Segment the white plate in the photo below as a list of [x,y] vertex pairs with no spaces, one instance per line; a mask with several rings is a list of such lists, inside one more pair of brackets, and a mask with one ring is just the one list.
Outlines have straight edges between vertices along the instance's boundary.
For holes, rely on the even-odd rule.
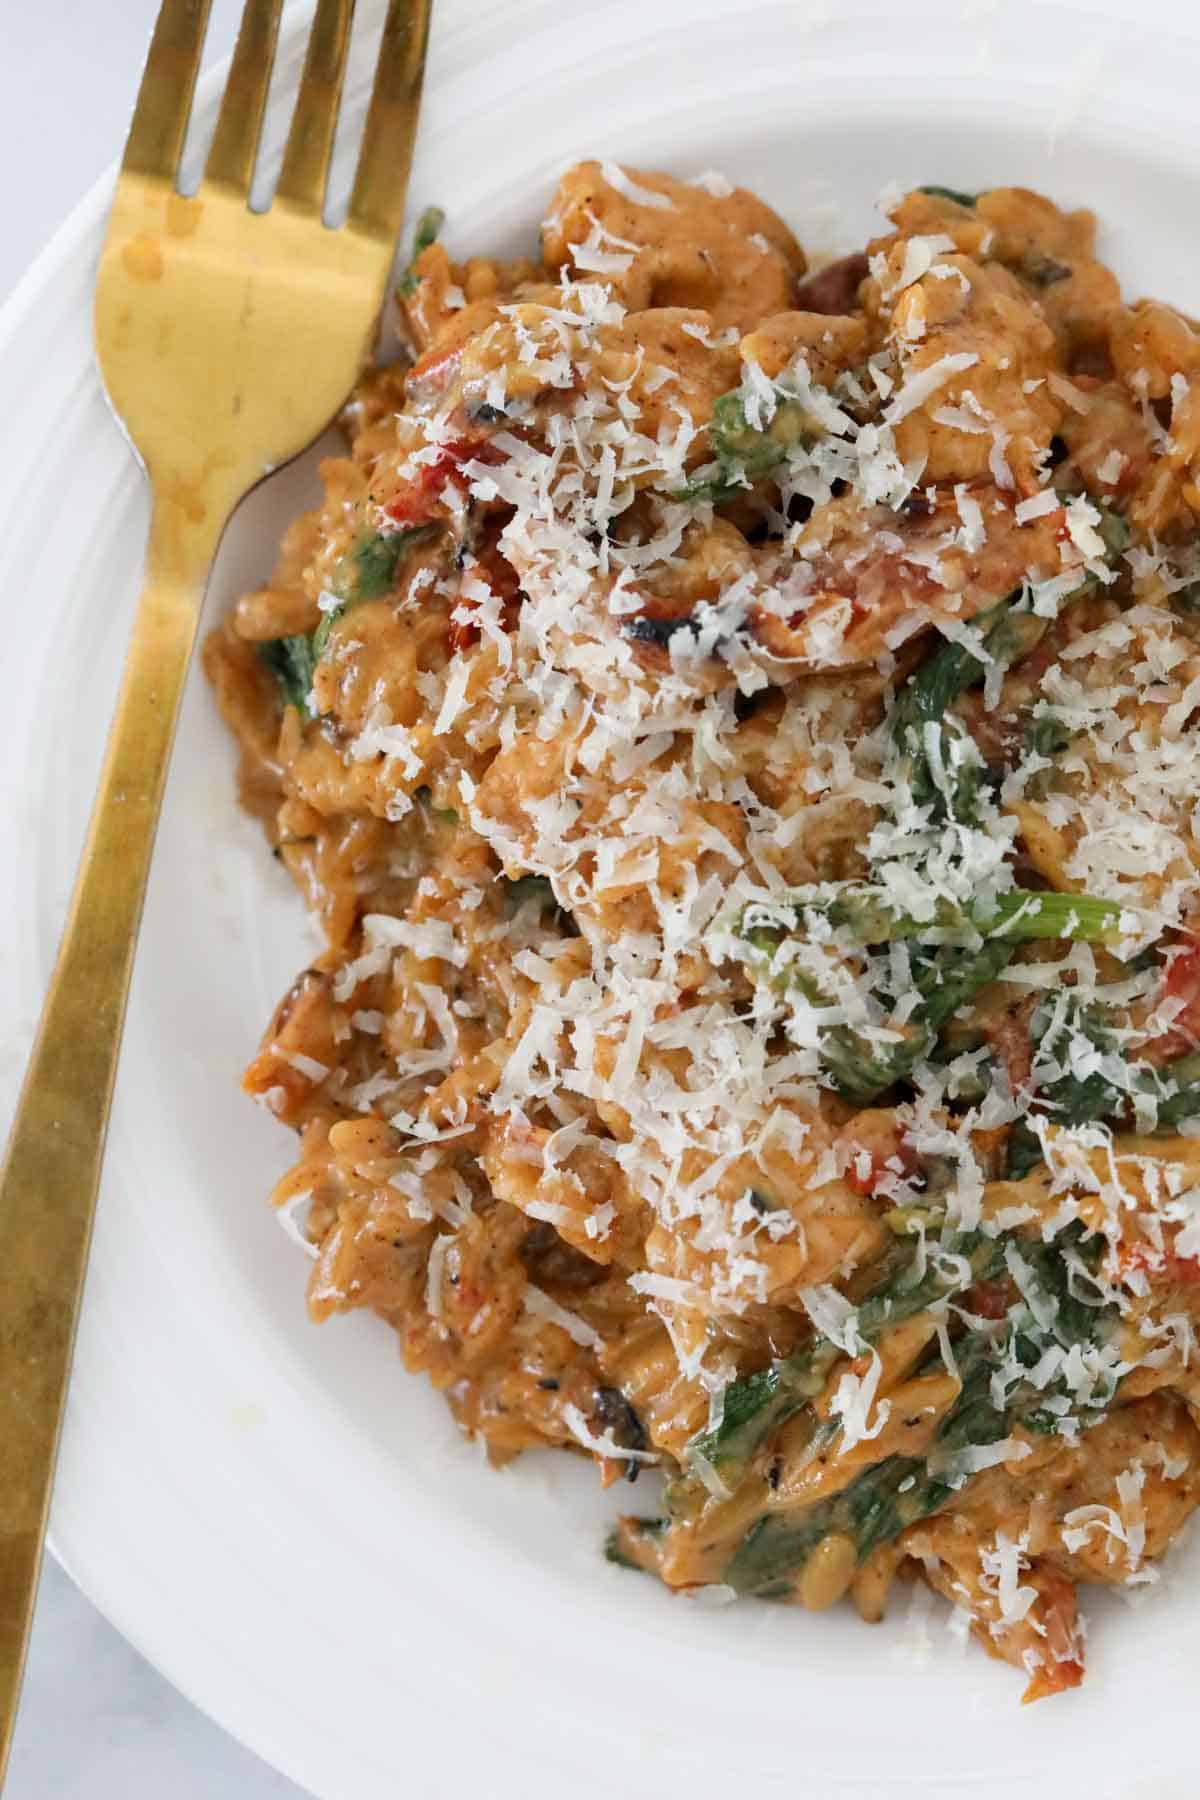
[[[731,1795],[996,1795],[1193,1796],[1200,1765],[1191,1719],[1200,1630],[1197,1557],[1182,1553],[1141,1608],[1097,1604],[1087,1687],[1024,1712],[1013,1673],[953,1644],[939,1610],[869,1631],[842,1613],[818,1619],[759,1605],[712,1611],[606,1566],[598,1553],[603,1512],[589,1467],[546,1456],[494,1476],[459,1442],[439,1399],[402,1373],[388,1331],[362,1316],[314,1330],[303,1315],[304,1265],[262,1204],[291,1142],[238,1094],[236,1077],[276,997],[309,952],[299,902],[233,804],[232,756],[199,677],[188,692],[143,934],[53,1517],[54,1548],[93,1599],[181,1688],[256,1750],[325,1799],[655,1796],[677,1785],[693,1800]],[[1102,212],[1105,248],[1135,293],[1156,292],[1200,313],[1200,140],[1193,128],[1200,42],[1163,35],[1188,28],[1183,7],[1141,6],[1136,33],[1112,10],[984,0],[966,6],[721,0],[439,0],[413,203],[444,202],[455,251],[526,243],[557,168],[585,153],[693,172],[712,165],[757,188],[821,248],[860,242],[883,182],[1029,183]],[[101,399],[89,352],[90,282],[107,193],[98,189],[71,219],[0,319],[0,600],[7,681],[0,717],[0,877],[5,1035],[0,1072],[10,1104],[60,924],[137,582],[146,510],[141,485]],[[212,585],[211,613],[267,570],[280,525],[312,486],[311,460],[256,495],[229,536]]]

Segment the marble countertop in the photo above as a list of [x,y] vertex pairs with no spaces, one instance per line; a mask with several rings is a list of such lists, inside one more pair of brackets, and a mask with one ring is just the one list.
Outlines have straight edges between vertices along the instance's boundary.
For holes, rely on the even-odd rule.
[[47,1558],[42,1580],[23,1701],[5,1790],[5,1800],[162,1800],[299,1800],[301,1790],[266,1766],[186,1701],[102,1618],[52,1559]]
[[[302,1791],[261,1763],[190,1705],[118,1635],[48,1557],[40,1591],[26,1685],[5,1793],[6,1800],[197,1800],[294,1800]],[[0,302],[4,301],[68,212],[119,152],[158,0],[38,0],[37,6],[6,6],[0,62],[0,168],[24,171],[23,181],[5,180],[5,223],[0,236]],[[230,47],[240,7],[237,0],[214,0],[208,60],[215,60]],[[69,121],[69,128],[46,130],[46,118]]]

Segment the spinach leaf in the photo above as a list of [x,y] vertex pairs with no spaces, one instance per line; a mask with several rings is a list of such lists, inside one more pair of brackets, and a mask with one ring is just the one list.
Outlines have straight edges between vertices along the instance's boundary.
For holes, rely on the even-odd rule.
[[[732,1384],[725,1392],[721,1423],[694,1436],[684,1458],[694,1464],[707,1465],[728,1481],[736,1481],[754,1455],[783,1423],[816,1397],[843,1351],[829,1339],[820,1335],[812,1346]],[[879,1287],[857,1306],[856,1330],[862,1342],[872,1346],[888,1328],[917,1315],[955,1291],[956,1277],[944,1273],[945,1265],[929,1261],[922,1271],[918,1258],[906,1254],[898,1271],[891,1267]],[[986,1279],[1002,1266],[1003,1242],[979,1233],[957,1233],[942,1247],[956,1255],[968,1258],[973,1280]]]
[[1025,735],[1026,752],[1048,758],[1055,757],[1068,747],[1076,732],[1057,715],[1046,713],[1031,720],[1026,728]]
[[307,634],[297,634],[259,644],[258,654],[276,679],[284,706],[294,706],[304,718],[311,717],[310,700],[315,664],[312,639]]
[[547,877],[534,874],[504,880],[504,902],[506,914],[511,918],[525,906],[534,906],[539,912],[555,905],[552,883]]
[[[607,1538],[605,1548],[606,1560],[620,1567],[641,1572],[653,1559],[653,1549],[665,1535],[669,1523],[665,1518],[627,1516],[620,1519]],[[639,1558],[643,1545],[646,1551]]]
[[350,607],[362,601],[381,597],[394,589],[401,564],[412,545],[430,536],[438,528],[429,524],[384,533],[364,531],[338,568],[335,589],[339,603],[324,613],[312,636],[313,661],[319,662],[324,655],[333,625],[342,618]]
[[1170,595],[1169,606],[1179,616],[1185,618],[1194,618],[1200,615],[1200,581],[1196,581],[1176,590]]
[[712,475],[694,477],[673,497],[691,501],[710,500],[717,504],[775,471],[784,463],[793,448],[812,442],[822,429],[799,398],[779,389],[772,418],[762,427],[750,425],[742,391],[737,388],[721,395],[714,403],[709,429],[716,468]]
[[354,570],[354,599],[361,600],[376,598],[392,589],[400,562],[414,534],[411,530],[385,534],[365,532],[350,554]]
[[[867,1469],[838,1494],[797,1512],[766,1512],[748,1529],[722,1577],[739,1592],[767,1598],[790,1598],[796,1578],[820,1543],[833,1532],[850,1537],[860,1564],[879,1544],[893,1539],[911,1524],[940,1510],[954,1497],[972,1471],[965,1453],[1000,1441],[1016,1426],[1044,1432],[1061,1430],[1063,1414],[1070,1410],[1084,1430],[1097,1423],[1114,1397],[1119,1377],[1113,1372],[1090,1399],[1080,1405],[1065,1374],[1035,1384],[1020,1373],[1038,1366],[1050,1340],[1066,1352],[1107,1342],[1120,1323],[1116,1305],[1087,1303],[1075,1292],[1073,1271],[1079,1259],[1093,1271],[1104,1246],[1098,1237],[1086,1239],[1081,1227],[1072,1226],[1052,1245],[1009,1237],[992,1241],[991,1269],[1003,1269],[1005,1242],[1017,1247],[1026,1271],[1025,1284],[1048,1302],[1049,1323],[1038,1324],[1023,1295],[1009,1309],[1007,1330],[998,1343],[984,1333],[968,1332],[954,1348],[962,1390],[940,1423],[931,1452],[923,1457],[892,1456]],[[925,1367],[940,1367],[941,1351],[933,1350]]]
[[402,297],[409,298],[415,292],[417,284],[415,264],[421,253],[437,240],[445,220],[445,211],[435,205],[422,210],[415,227],[410,259],[399,283],[398,290]]
[[974,208],[980,195],[937,184],[926,184],[918,187],[917,191],[930,196],[947,199],[967,208]]
[[[796,928],[801,929],[807,912],[822,914],[833,926],[848,929],[866,946],[954,931],[969,941],[919,948],[913,962],[913,981],[920,999],[895,1042],[879,1042],[849,1025],[836,1025],[823,1034],[820,1051],[823,1068],[840,1094],[854,1104],[866,1106],[899,1081],[909,1078],[917,1062],[933,1054],[941,1032],[961,1009],[1002,972],[1019,943],[1039,939],[1112,942],[1121,937],[1121,906],[1092,896],[1020,890],[1001,896],[987,907],[959,908],[945,901],[929,921],[894,912],[881,890],[866,884],[848,884],[840,891],[794,889],[784,900],[795,907]],[[793,987],[818,1008],[831,1002],[812,975],[776,958],[789,933],[779,926],[754,924],[752,907],[738,929],[773,986],[782,993]]]
[[833,1534],[850,1536],[861,1564],[879,1544],[898,1536],[906,1527],[939,1510],[956,1493],[953,1456],[967,1448],[993,1443],[1006,1434],[1005,1416],[993,1405],[990,1392],[991,1363],[982,1340],[970,1340],[957,1357],[964,1384],[958,1398],[942,1420],[930,1458],[893,1456],[866,1470],[841,1492],[795,1515],[785,1511],[764,1514],[750,1527],[721,1577],[738,1592],[766,1598],[789,1598],[796,1577],[823,1540]]
[[[1068,1072],[1044,1084],[1033,1099],[1036,1112],[1051,1122],[1069,1126],[1096,1122],[1129,1123],[1138,1096],[1155,1102],[1157,1132],[1175,1132],[1183,1121],[1200,1115],[1200,1052],[1183,1056],[1161,1069],[1126,1064],[1126,1072],[1117,1082],[1099,1068],[1084,1076]],[[1019,1180],[1042,1162],[1041,1142],[1030,1124],[1021,1119],[1010,1133],[1006,1179]],[[1108,1059],[1118,1056],[1115,1037],[1104,1018],[1096,1009],[1073,1008],[1060,1029],[1084,1037]],[[1050,1018],[1043,1013],[1035,1016],[1033,1027],[1035,1045],[1044,1046]]]

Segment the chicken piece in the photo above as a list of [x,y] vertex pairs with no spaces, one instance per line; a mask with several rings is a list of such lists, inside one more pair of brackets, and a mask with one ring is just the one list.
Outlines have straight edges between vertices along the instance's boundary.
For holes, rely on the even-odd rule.
[[1060,574],[1082,561],[1068,538],[1061,508],[1018,525],[1010,494],[987,484],[972,489],[923,491],[899,515],[882,507],[866,509],[856,499],[834,500],[817,509],[791,545],[794,561],[790,577],[779,583],[780,608],[754,607],[752,631],[759,644],[800,671],[871,664],[938,619],[965,621],[1004,598],[1026,579],[1043,580]]
[[1108,316],[1120,304],[1120,287],[1112,272],[1094,258],[1095,216],[1086,209],[1064,212],[1045,197],[1024,188],[996,188],[979,195],[975,211],[991,233],[985,255],[1009,268],[1030,292],[1057,339],[1065,365],[1071,371],[1099,354],[1103,358]]
[[630,1188],[629,1180],[618,1164],[595,1144],[587,1144],[549,1163],[546,1152],[554,1133],[532,1124],[520,1112],[497,1119],[488,1130],[480,1159],[495,1194],[535,1219],[551,1219],[560,1238],[599,1266],[614,1262],[631,1270],[640,1266],[643,1242],[651,1220],[647,1206]]
[[1006,268],[926,247],[915,267],[928,266],[914,278],[911,239],[887,239],[872,258],[872,274],[863,287],[866,314],[896,349],[902,364],[902,377],[883,418],[893,420],[896,452],[902,463],[920,468],[924,479],[935,481],[994,481],[1028,496],[1038,488],[1041,467],[1061,418],[1062,407],[1048,379],[1059,361],[1055,336],[1032,298]]
[[[875,1261],[890,1240],[878,1204],[843,1179],[814,1182],[819,1144],[829,1140],[825,1126],[810,1119],[812,1135],[801,1154],[772,1147],[733,1159],[714,1182],[707,1210],[720,1209],[725,1229],[715,1232],[712,1218],[684,1220],[671,1229],[657,1224],[646,1237],[645,1262],[650,1271],[692,1284],[713,1313],[751,1299],[761,1304],[799,1306],[799,1290],[840,1278]],[[684,1180],[697,1180],[707,1159],[697,1151],[683,1156]],[[746,1265],[742,1254],[749,1255],[749,1285],[743,1287]]]
[[1156,451],[1143,406],[1122,382],[1084,375],[1073,376],[1074,402],[1064,408],[1058,434],[1067,447],[1070,465],[1089,492],[1137,516],[1138,498],[1148,478],[1153,479]]
[[[1073,369],[1080,358],[1102,354],[1106,314],[1119,303],[1119,286],[1109,270],[1094,259],[1095,216],[1087,210],[1064,212],[1044,197],[1026,188],[997,188],[975,195],[968,206],[944,192],[910,191],[889,212],[900,237],[948,237],[955,253],[982,263],[1001,265],[1015,276],[1055,336],[1063,364]],[[869,249],[877,252],[889,240],[877,241]]]
[[830,386],[838,374],[864,361],[868,346],[867,323],[862,317],[829,315],[815,310],[782,312],[768,319],[741,340],[740,351],[743,361],[756,363],[768,378],[776,378],[802,353],[812,379],[817,385]]
[[[1144,418],[1152,405],[1162,429],[1162,442],[1129,503],[1130,517],[1146,532],[1191,530],[1200,514],[1200,331],[1178,312],[1158,302],[1142,301],[1135,306],[1116,309],[1109,318],[1109,348],[1115,370]],[[1153,433],[1153,421],[1147,418],[1147,429]]]
[[713,342],[715,323],[710,313],[680,306],[663,306],[632,314],[619,325],[604,325],[598,334],[598,347],[588,359],[589,384],[623,396],[625,416],[633,430],[656,442],[680,432],[682,413],[691,420],[684,463],[687,467],[705,461],[709,455],[703,430],[711,418],[715,400],[740,381],[740,360],[738,346]]
[[711,314],[718,331],[732,324],[744,329],[790,305],[795,281],[805,273],[805,258],[793,234],[771,209],[744,188],[718,198],[700,187],[658,173],[624,170],[619,187],[606,178],[607,165],[587,161],[570,170],[559,185],[541,231],[546,264],[580,279],[604,279],[630,310],[660,307],[702,308]]

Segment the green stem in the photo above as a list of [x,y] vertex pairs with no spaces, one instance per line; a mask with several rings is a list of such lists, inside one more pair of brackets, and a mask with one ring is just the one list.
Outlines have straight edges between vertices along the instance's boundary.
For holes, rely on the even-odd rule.
[[[900,1081],[908,1078],[916,1064],[930,1054],[942,1029],[956,1011],[996,977],[1011,958],[1015,940],[1001,936],[984,942],[978,948],[940,947],[915,981],[922,1002],[895,1040],[882,1043],[847,1025],[833,1026],[822,1034],[820,1053],[823,1068],[842,1096],[856,1105],[866,1105]],[[787,965],[771,978],[782,991],[793,985],[817,1007],[832,1004],[811,976]],[[772,962],[779,943],[755,928],[748,938],[764,961]]]
[[[791,890],[769,906],[773,915],[780,907],[792,909],[797,917],[809,911],[821,914],[836,928],[849,929],[863,946],[935,935],[940,942],[949,942],[947,933],[970,942],[978,938],[1003,939],[1011,944],[1050,939],[1115,944],[1130,933],[1122,930],[1122,917],[1129,918],[1129,910],[1117,903],[1089,895],[1016,889],[985,904],[963,907],[940,898],[929,920],[894,910],[884,889],[867,884],[849,884],[837,890],[819,886]],[[755,925],[750,930],[762,934],[769,928]]]

